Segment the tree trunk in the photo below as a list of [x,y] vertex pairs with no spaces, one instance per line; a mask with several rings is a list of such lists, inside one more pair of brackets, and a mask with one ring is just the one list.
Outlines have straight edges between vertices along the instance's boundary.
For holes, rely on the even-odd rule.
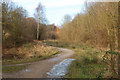
[[39,32],[40,20],[40,15],[38,15],[38,20],[37,31],[37,40],[39,40]]
[[119,49],[118,58],[118,77],[120,80],[120,1],[118,4],[118,51]]
[[120,1],[118,4],[118,49],[120,52]]

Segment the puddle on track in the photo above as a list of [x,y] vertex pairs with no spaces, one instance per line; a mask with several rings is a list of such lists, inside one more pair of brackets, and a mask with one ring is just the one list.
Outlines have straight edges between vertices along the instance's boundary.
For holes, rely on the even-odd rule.
[[51,78],[60,78],[66,74],[67,73],[67,69],[68,67],[72,62],[73,61],[76,59],[66,59],[57,64],[53,66],[53,68],[49,71],[51,72],[47,72],[48,77]]

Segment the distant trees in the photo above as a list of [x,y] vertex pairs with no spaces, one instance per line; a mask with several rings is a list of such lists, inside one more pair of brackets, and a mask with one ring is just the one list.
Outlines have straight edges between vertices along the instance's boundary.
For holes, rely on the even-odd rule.
[[[71,28],[69,24],[70,24],[72,20],[71,16],[67,14],[67,15],[64,16],[62,22],[63,20],[62,24],[62,28],[63,27],[59,36],[60,36],[60,40],[61,39],[68,41],[69,38],[67,38],[72,36],[68,35],[71,33],[69,32]],[[64,34],[65,31],[65,36]],[[62,36],[63,36],[63,37],[62,38]]]
[[63,25],[71,22],[72,20],[71,16],[67,14],[68,15],[65,15],[63,19],[63,24],[62,22]]
[[54,40],[59,38],[59,34],[60,30],[58,26],[56,26],[53,24],[49,25],[47,25],[47,38],[50,39],[54,39]]
[[[26,35],[27,38],[29,38],[29,39],[36,39],[36,29],[37,29],[37,23],[36,20],[33,17],[26,18],[26,21],[25,22],[26,22],[26,27],[24,28],[26,30],[24,31],[24,35]],[[27,35],[29,36],[27,37]],[[28,35],[29,34],[29,35]]]

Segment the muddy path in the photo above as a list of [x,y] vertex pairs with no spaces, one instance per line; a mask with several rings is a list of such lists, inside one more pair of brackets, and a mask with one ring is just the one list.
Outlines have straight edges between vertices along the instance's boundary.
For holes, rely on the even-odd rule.
[[53,56],[52,58],[40,61],[32,63],[32,64],[27,67],[26,68],[26,69],[20,71],[15,73],[9,74],[4,74],[3,72],[3,77],[6,78],[48,78],[47,72],[48,72],[52,69],[55,64],[57,64],[63,60],[66,59],[70,58],[74,53],[75,52],[69,49],[67,49],[59,48],[60,52],[61,50],[62,52],[58,54]]

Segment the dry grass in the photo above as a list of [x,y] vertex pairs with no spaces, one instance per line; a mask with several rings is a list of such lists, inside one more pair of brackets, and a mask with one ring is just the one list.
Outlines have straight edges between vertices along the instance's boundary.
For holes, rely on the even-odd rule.
[[[57,49],[54,48],[49,46],[43,45],[41,41],[35,41],[34,45],[32,44],[31,43],[26,45],[22,46],[23,50],[20,50],[18,51],[25,54],[25,58],[29,58],[39,56],[39,57],[46,56],[50,55],[58,51],[57,50]],[[27,48],[27,46],[28,46],[28,47]]]
[[[49,46],[43,45],[41,41],[35,41],[32,43],[25,44],[18,48],[12,48],[8,50],[6,50],[3,56],[3,59],[6,58],[4,59],[9,58],[17,58],[17,55],[22,55],[22,58],[32,58],[38,56],[40,57],[53,54],[53,53],[57,52],[57,49]],[[9,55],[11,55],[11,57],[6,57]]]
[[47,58],[59,52],[58,51],[56,48],[55,48],[48,46],[44,45],[41,41],[35,41],[32,43],[25,44],[18,48],[12,48],[8,50],[6,50],[3,56],[3,65],[12,64],[16,64],[29,62],[38,61],[38,60]]

